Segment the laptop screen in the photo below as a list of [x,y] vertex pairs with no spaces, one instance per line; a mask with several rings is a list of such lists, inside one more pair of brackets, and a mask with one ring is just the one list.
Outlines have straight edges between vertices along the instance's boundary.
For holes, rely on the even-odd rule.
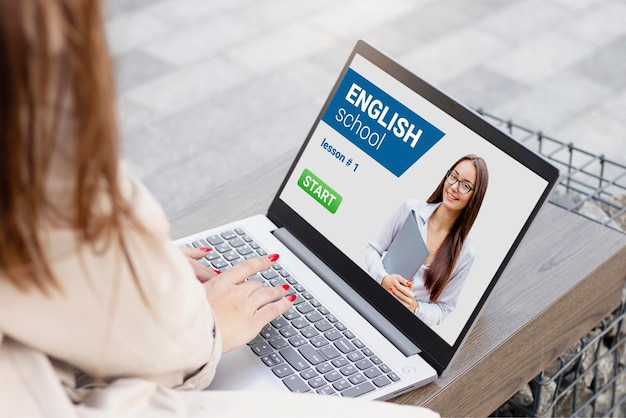
[[[294,234],[428,355],[442,368],[446,366],[468,331],[526,229],[558,178],[558,170],[473,112],[417,77],[360,40],[350,57],[270,209],[270,214],[282,224],[294,225]],[[430,252],[423,257],[404,256],[404,262],[417,264],[412,278],[388,271],[383,260],[410,213],[415,219],[420,237]],[[404,241],[401,247],[415,247],[417,254],[420,242]]]

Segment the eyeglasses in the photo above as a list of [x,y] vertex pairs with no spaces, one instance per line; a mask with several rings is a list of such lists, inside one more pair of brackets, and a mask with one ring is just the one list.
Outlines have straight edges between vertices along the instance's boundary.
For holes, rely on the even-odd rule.
[[465,181],[461,181],[453,171],[448,171],[446,178],[448,184],[453,185],[454,185],[459,182],[459,186],[458,189],[461,194],[467,194],[474,189],[469,183]]

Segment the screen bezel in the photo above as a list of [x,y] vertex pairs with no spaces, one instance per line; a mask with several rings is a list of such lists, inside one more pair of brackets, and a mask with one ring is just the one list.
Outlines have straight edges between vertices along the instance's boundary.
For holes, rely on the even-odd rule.
[[[488,122],[477,113],[426,82],[364,41],[358,40],[338,78],[273,200],[268,210],[268,217],[277,225],[285,228],[306,246],[311,251],[422,350],[421,355],[439,374],[443,372],[466,337],[487,299],[526,232],[558,180],[559,172],[557,168],[541,156],[528,148],[503,131]],[[337,248],[282,200],[280,196],[341,82],[356,55],[360,55],[444,112],[451,116],[499,149],[524,165],[547,182],[543,192],[472,312],[453,345],[448,344],[432,329],[418,319],[386,292],[381,292],[378,284],[352,260]]]

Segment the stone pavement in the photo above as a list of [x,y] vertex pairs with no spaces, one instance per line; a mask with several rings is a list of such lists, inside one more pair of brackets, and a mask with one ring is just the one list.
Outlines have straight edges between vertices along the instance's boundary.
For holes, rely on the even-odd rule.
[[467,105],[562,140],[626,165],[626,0],[108,0],[105,20],[116,70],[124,157],[133,173],[145,182],[170,215],[235,176],[251,175],[255,168],[278,158],[292,158],[311,126],[356,40],[364,39],[412,71]]

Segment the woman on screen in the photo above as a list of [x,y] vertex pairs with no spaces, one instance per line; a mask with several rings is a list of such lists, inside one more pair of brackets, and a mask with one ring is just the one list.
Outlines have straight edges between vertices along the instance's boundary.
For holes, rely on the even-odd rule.
[[[483,158],[470,154],[461,158],[447,171],[436,189],[426,202],[410,199],[400,206],[383,227],[377,237],[368,243],[365,256],[368,270],[371,276],[420,319],[430,325],[440,324],[450,312],[454,310],[461,291],[475,258],[475,250],[468,235],[480,209],[488,184],[488,170]],[[413,277],[404,277],[386,271],[383,262],[384,255],[395,238],[408,215],[413,209],[421,235],[428,249],[428,255]]]

